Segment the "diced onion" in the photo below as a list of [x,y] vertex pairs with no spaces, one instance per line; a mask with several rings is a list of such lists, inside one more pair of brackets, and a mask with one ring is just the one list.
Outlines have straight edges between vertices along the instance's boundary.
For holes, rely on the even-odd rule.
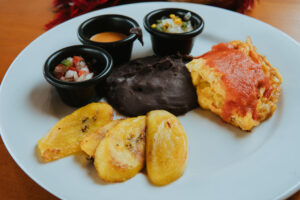
[[73,75],[78,73],[77,72],[72,70],[68,70],[65,75],[65,78],[71,78],[75,76]]
[[92,78],[93,77],[93,73],[90,73],[86,75],[86,80],[88,80]]

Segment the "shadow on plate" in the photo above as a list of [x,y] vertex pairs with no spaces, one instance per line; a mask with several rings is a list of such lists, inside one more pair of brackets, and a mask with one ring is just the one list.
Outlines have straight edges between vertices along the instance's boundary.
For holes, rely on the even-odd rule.
[[154,54],[151,48],[147,48],[143,49],[144,50],[134,52],[134,53],[131,58],[131,60],[134,60],[135,59],[144,57],[154,55]]
[[283,112],[284,98],[284,92],[282,89],[281,94],[278,100],[277,104],[277,108],[275,112],[274,112],[272,117],[268,119],[264,122],[262,123],[267,123],[269,119],[274,118],[273,120],[275,121],[273,121],[274,127],[273,125],[271,131],[274,133],[278,127],[279,126],[281,117]]
[[44,164],[48,162],[45,162],[42,158],[39,150],[38,149],[38,145],[36,145],[34,149],[34,156],[37,160],[38,162]]
[[88,158],[86,154],[82,152],[74,155],[74,158],[75,162],[79,164],[83,170],[85,170],[90,178],[92,179],[94,183],[101,185],[109,185],[113,183],[109,183],[105,182],[99,178],[95,167],[92,160]]
[[163,186],[155,185],[151,182],[147,174],[146,164],[144,167],[138,174],[141,173],[147,181],[147,182],[150,186],[157,187],[164,187],[164,184]]
[[225,129],[229,132],[233,134],[236,138],[243,138],[251,134],[251,131],[243,131],[240,129],[229,124],[224,121],[218,116],[210,111],[199,108],[194,111],[204,119],[208,120],[212,122],[217,126],[221,127]]
[[75,110],[75,108],[70,107],[63,103],[55,89],[45,82],[42,83],[37,85],[30,93],[28,98],[31,105],[34,109],[38,111],[55,117],[60,119],[61,118],[69,114]]

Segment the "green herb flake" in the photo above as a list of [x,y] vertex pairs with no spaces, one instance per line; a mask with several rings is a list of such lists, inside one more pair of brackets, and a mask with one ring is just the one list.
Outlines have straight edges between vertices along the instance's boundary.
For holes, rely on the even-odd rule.
[[159,31],[164,32],[164,29],[162,27],[158,26],[155,28]]
[[157,24],[161,24],[162,22],[162,20],[157,20],[157,22],[156,20]]
[[184,29],[186,29],[188,25],[188,23],[186,22],[182,22],[181,28],[182,27]]
[[61,61],[61,64],[67,67],[70,67],[72,65],[72,61],[68,59],[65,59]]

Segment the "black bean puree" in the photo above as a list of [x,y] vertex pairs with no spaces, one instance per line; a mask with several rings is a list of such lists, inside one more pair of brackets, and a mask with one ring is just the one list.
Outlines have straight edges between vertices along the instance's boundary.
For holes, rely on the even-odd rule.
[[134,116],[143,115],[152,110],[163,109],[168,111],[176,115],[181,115],[198,106],[196,92],[191,79],[190,74],[184,64],[191,60],[191,59],[187,57],[173,55],[164,57],[154,56],[147,57],[136,59],[118,67],[114,68],[111,74],[106,80],[107,100],[114,108],[122,114],[129,116]]

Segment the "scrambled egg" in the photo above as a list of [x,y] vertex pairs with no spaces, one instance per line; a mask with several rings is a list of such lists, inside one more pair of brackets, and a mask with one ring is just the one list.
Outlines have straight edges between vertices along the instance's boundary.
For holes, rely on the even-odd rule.
[[254,104],[255,118],[253,115],[253,111],[249,110],[245,113],[238,112],[238,109],[233,109],[228,119],[224,119],[224,106],[229,95],[225,87],[225,83],[223,78],[224,74],[220,73],[216,68],[209,66],[206,59],[202,58],[194,59],[186,65],[187,69],[190,71],[193,83],[196,88],[199,103],[202,108],[210,110],[220,116],[225,121],[244,130],[248,131],[259,124],[262,121],[272,116],[273,112],[276,110],[276,106],[281,90],[280,83],[281,85],[282,80],[281,76],[277,70],[269,63],[265,57],[257,53],[255,48],[252,44],[250,39],[248,38],[246,42],[236,41],[232,41],[228,43],[238,50],[243,52],[256,63],[259,63],[263,72],[268,79],[268,82],[271,89],[269,94],[264,96],[266,89],[265,87],[259,87],[255,88],[256,99]]

